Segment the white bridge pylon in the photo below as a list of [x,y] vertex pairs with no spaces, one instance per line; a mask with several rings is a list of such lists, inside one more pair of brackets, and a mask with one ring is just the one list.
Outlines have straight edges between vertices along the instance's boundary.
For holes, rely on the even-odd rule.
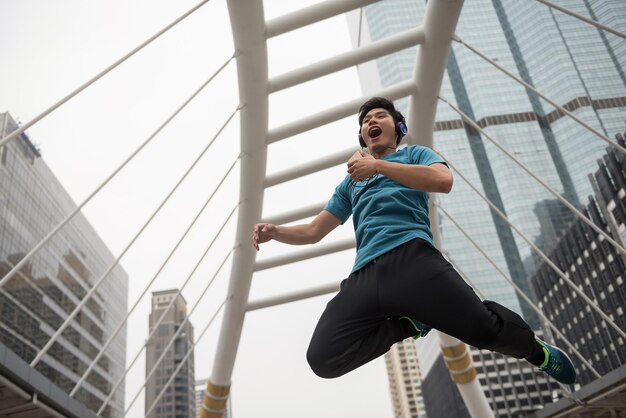
[[[330,0],[266,22],[262,3],[227,0],[235,48],[240,96],[241,162],[240,205],[236,238],[237,245],[233,254],[231,274],[226,304],[212,371],[199,414],[204,418],[221,418],[226,406],[244,318],[246,312],[337,291],[338,285],[323,286],[252,302],[248,300],[253,272],[348,249],[354,247],[354,242],[350,240],[317,246],[287,257],[280,257],[255,264],[256,252],[249,242],[253,225],[262,218],[262,199],[265,188],[345,162],[353,150],[343,150],[303,166],[268,177],[266,171],[267,147],[273,143],[355,114],[366,98],[360,97],[312,115],[305,115],[297,121],[268,130],[268,98],[270,94],[419,44],[413,79],[380,90],[373,95],[386,97],[393,100],[409,96],[408,118],[412,123],[406,142],[433,147],[433,132],[438,96],[450,46],[464,0],[432,0],[428,2],[423,22],[416,22],[416,28],[303,68],[268,79],[267,39],[376,2],[372,0]],[[492,412],[476,378],[476,373],[471,365],[462,369],[451,371],[472,417],[493,417]],[[287,213],[264,219],[276,223],[282,223],[301,219],[318,213],[321,207],[315,206],[293,208]],[[441,334],[444,355],[470,358],[464,345],[454,338]],[[431,219],[431,225],[438,225],[435,219]],[[433,209],[431,218],[437,215]]]

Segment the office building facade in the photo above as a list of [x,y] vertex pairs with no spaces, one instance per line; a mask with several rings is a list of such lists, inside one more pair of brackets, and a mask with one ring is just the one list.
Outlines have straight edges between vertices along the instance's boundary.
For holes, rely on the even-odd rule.
[[[177,374],[166,387],[167,383],[192,347],[194,340],[194,332],[193,327],[187,319],[187,307],[185,299],[181,295],[177,295],[178,289],[152,292],[152,308],[149,319],[150,336],[146,348],[146,379],[145,398],[146,412],[152,407],[152,412],[146,417],[155,418],[164,418],[168,417],[183,418],[196,418],[196,402],[193,353],[189,355]],[[182,326],[183,330],[176,335]],[[163,392],[162,397],[156,399]],[[171,307],[167,308],[173,300]]]
[[[554,241],[548,256],[553,263],[612,320],[622,329],[626,329],[626,256],[579,218],[573,220],[558,240]],[[531,285],[540,297],[539,307],[598,373],[603,375],[626,363],[626,341],[594,310],[583,299],[560,275],[543,260],[537,260],[537,270],[531,279]],[[584,213],[597,226],[623,247],[626,241],[626,156],[616,149],[607,149],[607,153],[598,162],[598,170],[589,177],[595,193],[589,197]],[[578,383],[585,384],[597,378],[578,356],[571,356],[579,371]],[[550,333],[559,345],[565,346],[565,342],[555,333]],[[617,138],[622,146],[626,146],[624,136],[620,134]]]
[[[113,263],[115,259],[84,216],[79,213],[28,261],[0,290],[0,342],[27,362],[31,362],[69,315]],[[26,135],[21,135],[0,148],[0,278],[4,276],[77,206],[42,159],[39,151]],[[122,267],[117,264],[35,368],[67,394],[71,391],[124,317],[127,310],[128,277]],[[125,370],[126,332],[124,327],[117,335],[82,384],[74,397],[93,411],[97,411]],[[122,416],[124,407],[124,384],[122,383],[103,412],[104,417]],[[19,127],[8,113],[0,114],[0,136],[4,137]]]

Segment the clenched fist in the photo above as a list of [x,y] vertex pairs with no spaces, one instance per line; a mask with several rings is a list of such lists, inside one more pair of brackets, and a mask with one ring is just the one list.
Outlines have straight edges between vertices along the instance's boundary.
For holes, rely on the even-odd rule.
[[255,224],[251,241],[253,246],[255,247],[257,251],[260,250],[259,245],[260,244],[270,241],[276,233],[277,228],[276,225],[267,223],[258,223],[260,224]]

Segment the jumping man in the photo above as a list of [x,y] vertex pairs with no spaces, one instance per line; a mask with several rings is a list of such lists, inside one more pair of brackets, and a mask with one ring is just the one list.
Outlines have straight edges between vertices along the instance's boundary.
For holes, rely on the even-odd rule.
[[359,143],[370,152],[348,162],[348,174],[338,186],[327,205],[310,223],[293,226],[280,226],[264,223],[255,225],[252,240],[255,247],[270,240],[296,245],[316,243],[352,215],[356,238],[356,261],[348,278],[342,281],[339,292],[328,304],[315,329],[307,353],[307,359],[313,371],[320,377],[331,378],[340,376],[385,353],[395,343],[409,337],[423,336],[434,328],[477,348],[491,350],[528,361],[561,383],[573,384],[577,374],[570,359],[563,351],[537,338],[526,322],[517,314],[493,301],[481,301],[473,291],[433,245],[428,214],[429,192],[449,193],[453,184],[453,178],[445,162],[429,148],[416,145],[397,150],[397,146],[407,130],[404,118],[391,101],[383,98],[372,98],[362,105],[359,112]]

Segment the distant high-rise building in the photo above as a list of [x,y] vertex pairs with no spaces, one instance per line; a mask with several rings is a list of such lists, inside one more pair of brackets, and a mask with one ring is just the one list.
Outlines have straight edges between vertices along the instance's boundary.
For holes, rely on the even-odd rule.
[[388,375],[391,399],[395,418],[425,418],[426,416],[421,394],[421,379],[418,358],[414,340],[410,338],[394,344],[384,357]]
[[[459,37],[519,78],[533,86],[605,136],[620,131],[626,118],[626,41],[537,2],[521,2],[514,0],[474,0],[463,8],[456,31]],[[592,189],[587,177],[603,153],[606,143],[575,121],[533,94],[460,43],[452,42],[440,94],[476,122],[493,139],[552,188],[578,208]],[[434,129],[434,148],[497,207],[532,241],[545,248],[562,233],[572,216],[555,197],[477,130],[464,123],[458,113],[440,101]],[[438,202],[515,283],[534,299],[528,279],[536,269],[531,249],[527,242],[496,214],[457,173],[451,194],[437,196]],[[539,317],[490,264],[473,245],[449,219],[439,214],[443,249],[477,290],[487,299],[493,299],[519,313],[537,330],[540,326]],[[423,21],[427,1],[386,0],[365,7],[347,16],[354,45],[365,45],[415,27]],[[365,95],[414,77],[416,48],[408,49],[358,66],[362,88]],[[553,0],[560,5],[625,33],[626,29],[626,2],[619,0]],[[422,393],[440,396],[449,379],[442,360],[440,368],[421,369],[425,380]],[[502,382],[512,373],[527,373],[506,362],[493,371]],[[401,111],[406,111],[408,100],[395,102]],[[493,394],[483,385],[488,397]]]
[[[0,342],[27,362],[31,362],[93,286],[113,263],[115,258],[83,215],[79,213],[30,259],[0,290]],[[4,276],[77,206],[40,156],[40,152],[24,133],[0,148],[0,279]],[[71,391],[124,317],[127,310],[128,277],[123,268],[117,264],[80,311],[34,368],[65,392]],[[126,332],[124,327],[117,335],[82,384],[74,397],[93,411],[97,411],[125,370]],[[103,412],[103,417],[122,417],[124,408],[124,384],[122,383]],[[18,125],[7,112],[0,115],[0,138],[18,129]]]
[[[177,295],[177,289],[152,292],[152,309],[149,319],[149,328],[151,333],[160,317],[165,314],[160,324],[147,343],[146,362],[146,376],[156,366],[155,372],[146,380],[145,399],[146,411],[150,408],[193,345],[193,327],[189,321],[185,321],[187,314],[187,307],[185,299],[181,295]],[[196,414],[195,380],[194,375],[194,357],[193,352],[171,382],[148,416],[150,418],[165,418],[169,417],[184,418],[195,418]],[[171,341],[182,325],[183,330],[173,342]],[[174,302],[169,310],[164,311],[173,299]],[[161,361],[157,365],[157,360],[162,357]]]
[[[557,267],[608,316],[622,329],[626,329],[626,257],[587,224],[576,217],[558,240],[553,240],[548,256]],[[536,272],[531,279],[531,283],[540,299],[539,305],[548,317],[591,365],[602,375],[626,363],[626,341],[594,310],[543,260],[538,259]],[[589,176],[595,192],[583,212],[597,226],[623,247],[626,242],[626,156],[617,150],[607,148],[607,153],[598,162],[599,168],[594,174]],[[595,376],[578,356],[571,356],[579,371],[578,381],[583,384],[595,381]],[[559,345],[565,347],[565,342],[554,333],[550,333]],[[620,145],[626,146],[623,135],[618,135]]]
[[[203,397],[207,387],[208,379],[196,380],[195,393],[195,403],[196,409],[199,413],[202,406]],[[221,418],[233,418],[231,403],[232,396],[229,396],[226,404],[226,408]]]

